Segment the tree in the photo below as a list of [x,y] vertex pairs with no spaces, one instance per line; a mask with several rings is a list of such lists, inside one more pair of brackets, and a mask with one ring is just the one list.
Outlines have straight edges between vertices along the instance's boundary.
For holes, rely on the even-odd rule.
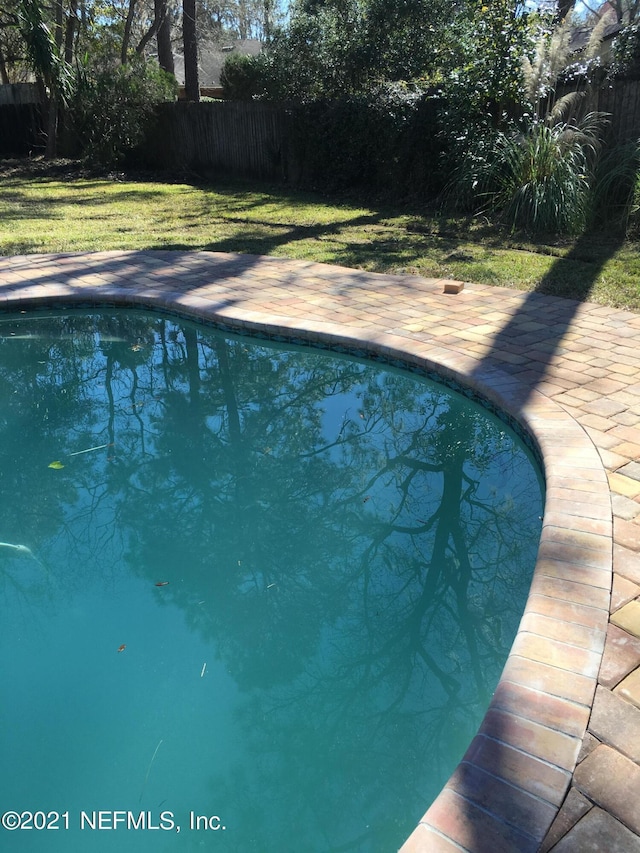
[[637,24],[640,18],[640,0],[605,0],[605,2],[594,2],[594,0],[581,0],[582,5],[587,9],[590,16],[596,20],[612,15],[615,21],[625,27]]
[[557,15],[559,21],[565,20],[573,11],[575,7],[576,0],[558,0]]
[[19,81],[26,70],[25,59],[25,47],[19,27],[19,10],[17,0],[6,0],[0,7],[0,81],[5,84]]
[[267,31],[269,27],[268,19],[272,13],[269,0],[265,4],[259,0],[224,0],[224,2],[214,2],[214,0],[201,0],[197,8],[199,37],[209,42],[220,43],[227,39],[255,39],[268,40]]
[[196,0],[183,0],[183,13],[182,17],[183,27],[183,40],[184,56],[186,100],[196,102],[200,100],[199,80]]
[[171,21],[168,13],[167,0],[154,0],[154,11],[157,28],[156,34],[158,53],[158,63],[161,69],[171,74],[174,74],[174,63],[171,39]]
[[299,0],[293,5],[287,25],[275,30],[267,49],[272,78],[270,82],[278,96],[304,101],[363,92],[383,82],[411,81],[435,75],[440,63],[440,46],[445,38],[446,31],[456,14],[455,6],[441,0],[337,0]]
[[60,106],[67,102],[71,86],[71,74],[62,52],[62,13],[61,0],[56,5],[56,16],[54,34],[45,21],[42,8],[37,0],[20,0],[18,12],[19,28],[26,47],[28,59],[42,88],[43,94],[43,104],[46,108],[47,120],[45,157],[51,158],[56,156],[58,116]]
[[456,5],[438,0],[368,0],[364,25],[364,40],[367,46],[367,55],[372,74],[391,81],[407,81],[422,77],[430,77],[437,71],[441,62],[441,48],[446,37],[447,28],[451,25],[457,13]]

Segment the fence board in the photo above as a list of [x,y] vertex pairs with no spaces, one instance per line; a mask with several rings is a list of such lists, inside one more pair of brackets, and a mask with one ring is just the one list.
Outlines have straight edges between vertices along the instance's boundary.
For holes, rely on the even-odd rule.
[[283,179],[287,164],[283,154],[285,148],[288,120],[287,111],[275,105],[249,102],[221,102],[163,104],[158,111],[158,124],[146,146],[145,154],[149,155],[152,164],[164,168],[204,169],[215,173],[257,177],[263,179]]
[[8,104],[0,105],[0,157],[24,157],[40,152],[44,145],[41,113],[39,105],[26,103],[28,104]]
[[17,83],[13,84],[4,84],[0,85],[0,106],[9,105],[38,104],[40,101],[40,97],[38,87],[35,83]]
[[[611,81],[605,81],[585,87],[582,83],[578,91],[584,91],[585,97],[582,107],[583,112],[598,111],[608,113],[608,124],[607,137],[613,143],[622,143],[640,139],[640,80],[620,79]],[[572,90],[568,87],[557,91],[556,95],[560,96]]]

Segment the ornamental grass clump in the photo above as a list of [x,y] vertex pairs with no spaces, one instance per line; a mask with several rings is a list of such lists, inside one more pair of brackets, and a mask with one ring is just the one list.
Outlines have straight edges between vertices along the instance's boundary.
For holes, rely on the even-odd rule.
[[558,232],[576,235],[584,229],[589,219],[594,172],[601,146],[601,132],[603,117],[596,113],[590,113],[579,121],[557,121],[549,120],[533,122],[524,133],[504,135],[497,141],[495,165],[491,167],[493,187],[488,192],[490,209],[499,212],[512,230],[519,228],[536,232]]
[[591,197],[591,226],[595,229],[606,232],[622,233],[637,232],[639,223],[640,205],[640,141],[634,140],[604,151],[598,162],[595,173]]
[[555,110],[543,120],[534,120],[522,129],[495,134],[488,145],[486,140],[465,157],[448,188],[448,200],[479,213],[489,213],[503,220],[511,230],[522,229],[533,232],[580,233],[589,221],[594,173],[601,147],[601,133],[605,118],[599,113],[590,113],[580,120],[560,120],[561,110]]

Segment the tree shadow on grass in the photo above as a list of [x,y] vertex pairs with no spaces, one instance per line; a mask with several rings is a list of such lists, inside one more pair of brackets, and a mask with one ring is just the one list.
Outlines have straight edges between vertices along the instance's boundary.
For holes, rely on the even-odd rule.
[[[385,218],[384,213],[371,213],[327,223],[297,224],[225,216],[221,221],[222,225],[228,225],[239,229],[231,235],[210,241],[201,247],[202,251],[228,253],[245,253],[253,255],[274,255],[288,246],[305,241],[329,241],[333,238],[349,242],[340,236],[345,229],[379,225]],[[161,248],[169,250],[192,250],[186,243],[163,243]],[[372,248],[369,244],[367,255],[371,254]]]

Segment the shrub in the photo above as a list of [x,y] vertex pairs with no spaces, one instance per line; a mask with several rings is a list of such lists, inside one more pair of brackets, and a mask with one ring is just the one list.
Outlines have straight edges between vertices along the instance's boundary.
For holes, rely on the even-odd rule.
[[522,137],[505,137],[499,156],[498,190],[494,202],[497,208],[503,210],[507,224],[513,229],[520,227],[533,231],[577,234],[583,230],[588,219],[593,158],[596,150],[594,139],[588,130],[564,123],[549,126],[538,122]]
[[486,211],[502,216],[510,229],[523,228],[530,231],[578,234],[584,230],[592,216],[595,176],[606,117],[601,113],[582,114],[583,93],[572,92],[558,99],[556,92],[558,77],[567,66],[570,56],[571,21],[568,17],[552,29],[541,27],[533,56],[523,55],[520,61],[520,76],[523,88],[520,116],[514,111],[503,127],[496,123],[473,135],[469,133],[459,135],[464,148],[445,196],[449,203],[479,212]]
[[155,115],[155,109],[158,103],[176,98],[176,80],[154,64],[140,59],[116,67],[93,70],[86,67],[80,70],[75,96],[71,106],[71,114],[75,130],[78,135],[84,157],[90,164],[108,168],[120,165],[143,140],[148,127]]
[[522,130],[496,134],[492,137],[483,139],[467,154],[447,188],[446,197],[454,206],[494,213],[502,217],[511,229],[521,228],[535,232],[580,233],[587,225],[592,207],[592,189],[599,152],[603,118],[602,114],[590,113],[580,120],[561,121],[553,113],[544,120],[532,121]]
[[639,174],[640,170],[640,143],[633,141],[626,144],[618,145],[603,153],[595,172],[591,204],[591,226],[596,229],[623,233],[637,226],[640,200]]
[[264,90],[265,65],[262,55],[252,56],[232,53],[225,61],[221,74],[221,83],[225,98],[236,100],[251,100],[254,96],[262,94]]
[[613,44],[613,57],[612,74],[624,76],[630,79],[638,79],[640,75],[640,24],[634,24],[625,27],[616,37]]
[[417,89],[398,84],[374,86],[367,92],[300,105],[292,110],[293,146],[295,159],[299,165],[298,182],[305,186],[332,191],[355,188],[392,197],[436,194],[442,186],[437,168],[439,158],[438,139],[435,129],[437,118],[437,103],[426,94]]

